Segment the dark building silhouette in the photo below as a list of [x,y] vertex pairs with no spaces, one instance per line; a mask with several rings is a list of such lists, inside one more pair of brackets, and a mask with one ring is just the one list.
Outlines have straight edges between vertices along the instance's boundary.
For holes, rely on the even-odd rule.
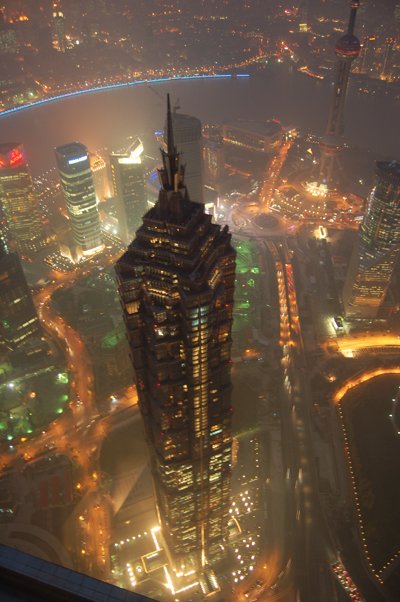
[[30,340],[42,336],[42,331],[41,326],[33,303],[32,296],[23,271],[19,257],[16,253],[7,253],[0,238],[0,343],[6,346],[9,350],[13,350],[25,344]]
[[231,453],[231,335],[236,253],[232,246],[228,228],[212,224],[211,216],[204,214],[204,204],[191,201],[185,183],[185,170],[174,144],[171,113],[168,96],[167,137],[168,143],[167,152],[162,151],[163,167],[159,171],[161,187],[157,204],[146,213],[133,241],[117,263],[116,269],[141,412],[148,446],[156,500],[163,535],[171,562],[177,576],[211,567],[226,557],[228,533]]

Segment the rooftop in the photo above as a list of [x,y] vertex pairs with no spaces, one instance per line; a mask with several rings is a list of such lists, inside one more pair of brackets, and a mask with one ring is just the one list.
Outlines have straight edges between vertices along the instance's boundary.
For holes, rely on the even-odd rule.
[[59,155],[66,158],[77,157],[83,156],[88,154],[88,150],[86,146],[78,142],[73,142],[55,148],[55,152]]
[[399,177],[400,179],[400,164],[398,163],[395,160],[391,162],[376,162],[376,165],[379,170],[382,171],[387,174],[392,176]]
[[79,573],[0,544],[0,597],[3,602],[42,602],[46,601],[57,602],[75,601],[80,602],[90,601],[101,602],[151,602],[151,600],[134,592],[125,590],[107,583]]
[[266,122],[260,122],[248,120],[249,121],[238,119],[240,120],[232,120],[225,123],[224,125],[255,134],[262,136],[269,137],[279,133],[282,129],[280,122],[276,120],[269,120]]

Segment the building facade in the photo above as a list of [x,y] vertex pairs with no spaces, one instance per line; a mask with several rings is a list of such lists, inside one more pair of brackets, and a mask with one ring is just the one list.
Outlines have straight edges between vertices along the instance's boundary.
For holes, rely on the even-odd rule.
[[110,155],[111,172],[118,223],[119,236],[124,245],[128,245],[132,239],[137,229],[141,223],[141,218],[147,209],[147,196],[144,171],[141,155],[143,152],[143,144],[138,138],[125,153],[118,154],[114,153]]
[[185,183],[185,169],[173,142],[172,115],[168,109],[168,150],[162,153],[164,166],[159,172],[161,187],[157,204],[144,215],[142,225],[124,255],[118,260],[116,269],[141,412],[148,446],[156,500],[162,532],[167,552],[177,577],[212,566],[226,557],[228,533],[231,455],[231,334],[236,256],[227,227],[223,229],[211,222],[211,216],[204,214],[204,204],[192,201]]
[[96,195],[87,147],[77,142],[55,148],[56,160],[59,172],[74,241],[81,249],[82,256],[87,256],[99,251],[103,247],[100,222],[96,200]]
[[90,153],[89,156],[95,190],[97,204],[103,201],[109,197],[109,190],[107,172],[107,168],[105,160],[101,156],[94,154]]
[[0,199],[2,203],[10,236],[16,248],[20,253],[27,254],[34,253],[44,248],[46,244],[46,239],[37,200],[34,192],[32,180],[26,160],[23,144],[14,143],[0,144]]
[[277,121],[273,120],[269,120],[265,123],[241,120],[237,120],[223,125],[223,139],[226,144],[234,145],[249,150],[267,154],[268,155],[274,155],[278,153],[283,141],[283,133],[281,124]]
[[221,192],[221,186],[226,179],[225,160],[225,147],[221,133],[216,129],[211,129],[207,138],[205,138],[204,148],[205,168],[205,184],[219,193]]
[[[178,113],[175,110],[172,115],[172,120],[174,132],[174,139],[178,152],[181,153],[181,159],[185,167],[185,184],[187,188],[190,199],[196,202],[204,203],[204,179],[203,156],[202,126],[200,120],[195,117]],[[168,128],[165,126],[164,137],[165,146],[168,146]]]
[[346,316],[350,318],[375,318],[385,298],[394,269],[398,258],[400,246],[400,165],[394,162],[377,162],[375,179],[369,196],[366,213],[351,258],[343,291],[343,300]]
[[53,45],[56,50],[63,52],[65,52],[66,46],[65,23],[64,14],[58,10],[53,12]]
[[31,293],[17,253],[7,253],[0,240],[0,288],[1,292],[0,299],[0,341],[8,350],[13,350],[23,345],[34,338],[42,337],[42,329],[33,302]]

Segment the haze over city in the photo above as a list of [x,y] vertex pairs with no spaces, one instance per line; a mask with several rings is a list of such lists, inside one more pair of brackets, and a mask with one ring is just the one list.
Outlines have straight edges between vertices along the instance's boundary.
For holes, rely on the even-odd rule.
[[291,4],[266,0],[2,0],[0,16],[0,600],[156,600],[162,602],[347,602],[393,602],[400,599],[400,262],[400,159],[398,115],[400,98],[400,5],[394,0],[298,0]]

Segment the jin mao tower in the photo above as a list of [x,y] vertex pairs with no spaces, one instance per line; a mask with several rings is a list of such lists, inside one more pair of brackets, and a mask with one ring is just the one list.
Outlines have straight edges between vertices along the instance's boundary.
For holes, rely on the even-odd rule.
[[354,0],[350,2],[351,10],[347,33],[338,40],[335,46],[335,53],[338,58],[336,66],[335,78],[332,99],[328,121],[325,133],[320,142],[320,148],[322,155],[320,165],[320,171],[318,181],[318,185],[325,183],[329,188],[332,184],[333,176],[333,170],[336,162],[341,169],[338,156],[344,146],[342,135],[343,131],[343,113],[351,65],[354,59],[357,58],[360,52],[360,42],[354,35],[354,29],[357,10],[360,4],[359,0]]
[[160,189],[158,201],[143,217],[143,223],[125,252],[117,263],[116,269],[137,389],[140,409],[144,424],[157,507],[166,550],[177,578],[192,571],[201,572],[226,557],[228,534],[231,456],[231,335],[236,255],[227,226],[223,228],[211,222],[211,216],[205,214],[203,204],[191,200],[185,183],[185,168],[174,145],[171,109],[168,95],[167,131],[167,152],[162,151],[163,166],[159,171]]

